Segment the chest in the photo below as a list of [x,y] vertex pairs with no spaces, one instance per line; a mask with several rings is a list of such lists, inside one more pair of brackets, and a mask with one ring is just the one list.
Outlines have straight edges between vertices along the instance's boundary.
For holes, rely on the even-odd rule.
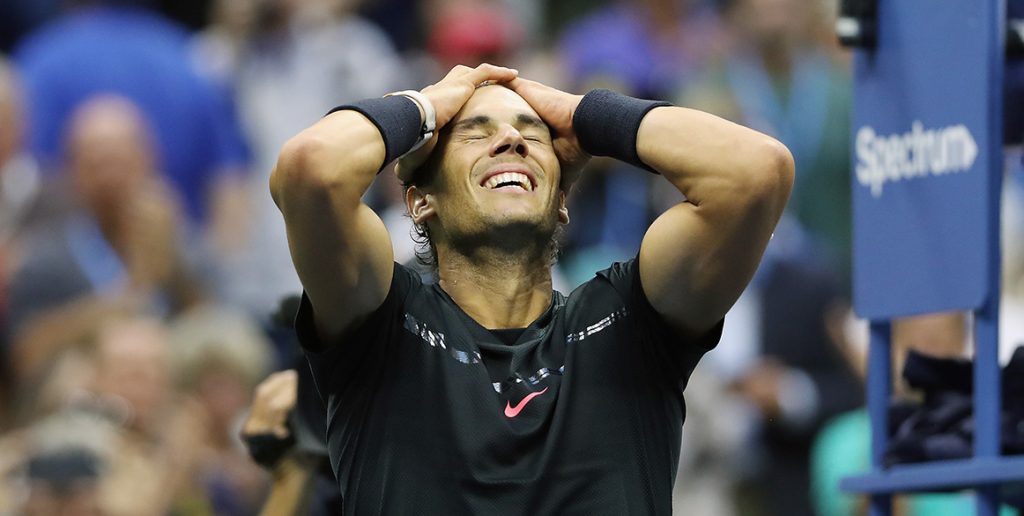
[[457,324],[435,325],[408,314],[390,365],[382,371],[372,406],[388,410],[370,410],[362,424],[376,435],[387,436],[381,446],[431,449],[469,464],[520,464],[550,458],[554,449],[558,455],[595,457],[602,450],[626,445],[639,437],[632,423],[654,417],[668,422],[664,409],[666,400],[643,374],[647,367],[636,346],[625,311],[610,311],[606,316],[585,318],[556,317],[540,331],[527,331],[516,345],[507,346],[468,326]]

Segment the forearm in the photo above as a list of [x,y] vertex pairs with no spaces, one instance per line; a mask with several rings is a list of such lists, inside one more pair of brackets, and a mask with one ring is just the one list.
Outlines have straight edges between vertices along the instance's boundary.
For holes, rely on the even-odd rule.
[[312,193],[314,198],[329,192],[349,202],[353,209],[359,204],[362,196],[371,185],[385,158],[385,145],[383,137],[375,125],[362,114],[351,110],[341,110],[330,114],[289,140],[282,148],[279,158],[271,177],[271,193],[276,203],[288,217],[287,205],[291,199],[298,198],[302,201],[308,200]]
[[669,209],[654,222],[644,237],[639,256],[642,286],[653,307],[681,330],[702,333],[717,323],[740,294],[753,274],[787,200],[793,179],[793,158],[782,144],[763,134],[699,111],[629,98],[599,90],[587,94],[576,109],[573,125],[584,149],[592,154],[610,156],[659,173],[686,197],[686,201]]
[[273,472],[273,485],[260,513],[262,515],[291,514],[303,514],[308,512],[308,504],[315,478],[315,469],[318,465],[315,460],[292,455],[281,460]]
[[[412,144],[392,141],[388,150],[388,135],[366,116],[354,110],[345,109],[333,112],[286,143],[271,178],[271,192],[284,218],[293,262],[304,288],[317,310],[317,323],[325,337],[337,335],[379,306],[386,295],[390,284],[393,260],[390,239],[383,224],[373,211],[362,202],[362,198],[387,159],[388,151],[401,152]],[[385,100],[400,109],[412,107],[405,114],[414,136],[418,122],[418,111],[411,102],[399,99]]]

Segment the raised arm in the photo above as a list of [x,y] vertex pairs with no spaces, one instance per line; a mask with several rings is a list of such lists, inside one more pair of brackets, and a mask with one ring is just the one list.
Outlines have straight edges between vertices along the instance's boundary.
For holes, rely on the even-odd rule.
[[605,91],[596,91],[584,96],[572,95],[520,77],[509,84],[532,105],[563,143],[561,154],[567,161],[586,152],[614,157],[657,171],[688,199],[666,211],[649,228],[642,242],[639,259],[642,288],[654,308],[673,325],[685,332],[702,333],[717,323],[733,304],[753,276],[773,230],[782,213],[793,183],[794,165],[788,149],[769,136],[700,111],[640,101]]
[[751,280],[788,198],[794,178],[793,159],[787,148],[771,137],[703,112],[679,107],[657,107],[642,119],[637,135],[636,150],[641,161],[657,171],[686,197],[687,201],[670,208],[653,223],[643,239],[639,259],[642,286],[653,307],[673,324],[686,331],[704,332],[723,317]]
[[[283,147],[270,179],[271,193],[285,220],[293,263],[314,310],[316,324],[323,340],[328,341],[355,326],[382,304],[388,293],[393,273],[393,253],[390,238],[381,220],[361,199],[379,171],[392,158],[405,152],[413,142],[396,143],[400,138],[386,138],[381,132],[418,133],[425,113],[410,98],[396,97],[378,103],[387,116],[374,121],[354,109],[340,109],[323,118],[288,141]],[[435,107],[438,129],[452,118],[472,94],[477,84],[485,80],[506,81],[515,77],[515,71],[489,65],[482,65],[474,69],[456,66],[443,80],[421,91]],[[418,152],[429,152],[429,145]]]
[[368,119],[356,111],[342,110],[330,114],[288,141],[283,147],[271,177],[271,193],[285,220],[292,259],[304,289],[313,305],[317,327],[323,338],[339,335],[380,306],[387,294],[393,271],[393,252],[388,234],[381,220],[361,199],[383,164],[386,149],[380,132]]

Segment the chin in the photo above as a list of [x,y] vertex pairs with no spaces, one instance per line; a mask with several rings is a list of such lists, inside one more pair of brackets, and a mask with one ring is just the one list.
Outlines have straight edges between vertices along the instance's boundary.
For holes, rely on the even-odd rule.
[[462,247],[467,250],[484,246],[501,248],[510,253],[514,253],[539,245],[546,245],[551,239],[558,225],[556,217],[549,219],[538,214],[516,213],[507,213],[491,214],[480,218],[480,224],[471,229],[466,227],[466,231],[457,237],[453,235],[457,247]]
[[488,226],[495,230],[510,230],[529,231],[541,233],[550,233],[558,223],[557,213],[547,214],[531,211],[510,209],[502,212],[490,214],[484,217]]

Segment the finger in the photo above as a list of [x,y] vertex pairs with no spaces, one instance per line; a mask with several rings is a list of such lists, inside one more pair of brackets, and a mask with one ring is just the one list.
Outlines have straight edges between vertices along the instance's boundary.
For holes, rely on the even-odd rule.
[[524,89],[540,85],[540,83],[521,77],[517,76],[516,78],[508,82],[508,87],[514,90]]
[[270,375],[256,387],[256,397],[260,399],[267,399],[273,396],[278,392],[293,385],[297,384],[297,371],[290,369],[282,371],[276,372]]
[[533,93],[542,93],[559,92],[556,89],[539,82],[517,76],[516,78],[508,82],[508,87],[517,92],[518,93],[525,92],[526,94]]
[[474,69],[464,65],[455,65],[445,76],[442,80],[446,79],[459,77],[473,70]]
[[518,74],[517,70],[484,63],[467,73],[464,78],[468,80],[475,85],[488,80],[492,80],[500,82],[507,82],[516,78]]
[[288,385],[297,383],[298,378],[297,373],[294,369],[281,370],[270,375],[266,381],[268,383],[276,386],[279,385]]
[[526,82],[526,80],[519,77],[518,77],[506,83],[506,86],[521,96],[525,99],[529,94],[529,86]]

